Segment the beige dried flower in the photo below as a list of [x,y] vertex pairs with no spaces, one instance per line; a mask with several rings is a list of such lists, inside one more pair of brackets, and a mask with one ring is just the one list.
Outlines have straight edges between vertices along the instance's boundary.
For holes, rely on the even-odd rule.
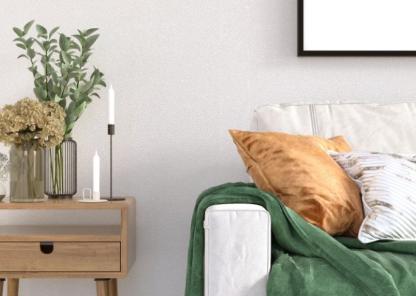
[[65,113],[63,108],[58,104],[54,102],[42,102],[25,98],[12,105],[5,105],[0,111],[0,141],[9,144],[14,144],[18,145],[28,143],[37,145],[41,147],[54,147],[62,142],[65,130]]

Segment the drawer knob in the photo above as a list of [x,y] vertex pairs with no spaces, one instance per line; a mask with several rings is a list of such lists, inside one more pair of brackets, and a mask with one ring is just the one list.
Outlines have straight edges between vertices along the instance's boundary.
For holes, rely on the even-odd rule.
[[53,242],[40,242],[40,249],[42,253],[47,254],[51,254],[53,252],[54,248]]

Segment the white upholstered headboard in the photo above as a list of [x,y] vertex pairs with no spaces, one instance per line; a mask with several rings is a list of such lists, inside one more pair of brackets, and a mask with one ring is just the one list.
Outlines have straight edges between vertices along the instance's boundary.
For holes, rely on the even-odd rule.
[[415,102],[397,103],[336,103],[314,104],[284,104],[268,105],[257,108],[254,115],[254,122],[256,130],[263,131],[279,131],[297,134],[310,134],[328,137],[343,135],[349,142],[355,150],[404,153],[416,153],[416,100]]

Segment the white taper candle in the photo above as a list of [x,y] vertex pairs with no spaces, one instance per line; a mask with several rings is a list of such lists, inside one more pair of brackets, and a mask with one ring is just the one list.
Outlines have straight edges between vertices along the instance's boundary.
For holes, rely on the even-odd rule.
[[110,124],[115,124],[115,93],[113,88],[112,85],[110,85],[108,95],[109,102],[108,103],[108,117],[109,115],[108,122]]
[[100,198],[100,158],[97,151],[96,151],[94,156],[93,159],[93,199],[95,200],[99,200]]

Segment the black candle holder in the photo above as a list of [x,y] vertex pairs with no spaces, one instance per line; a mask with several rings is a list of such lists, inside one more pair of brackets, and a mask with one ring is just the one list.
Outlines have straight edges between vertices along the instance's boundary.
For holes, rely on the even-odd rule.
[[113,197],[113,135],[115,135],[115,125],[113,124],[108,124],[108,128],[107,130],[110,137],[110,197],[107,199],[110,201],[121,201],[125,200],[125,198],[117,197]]

